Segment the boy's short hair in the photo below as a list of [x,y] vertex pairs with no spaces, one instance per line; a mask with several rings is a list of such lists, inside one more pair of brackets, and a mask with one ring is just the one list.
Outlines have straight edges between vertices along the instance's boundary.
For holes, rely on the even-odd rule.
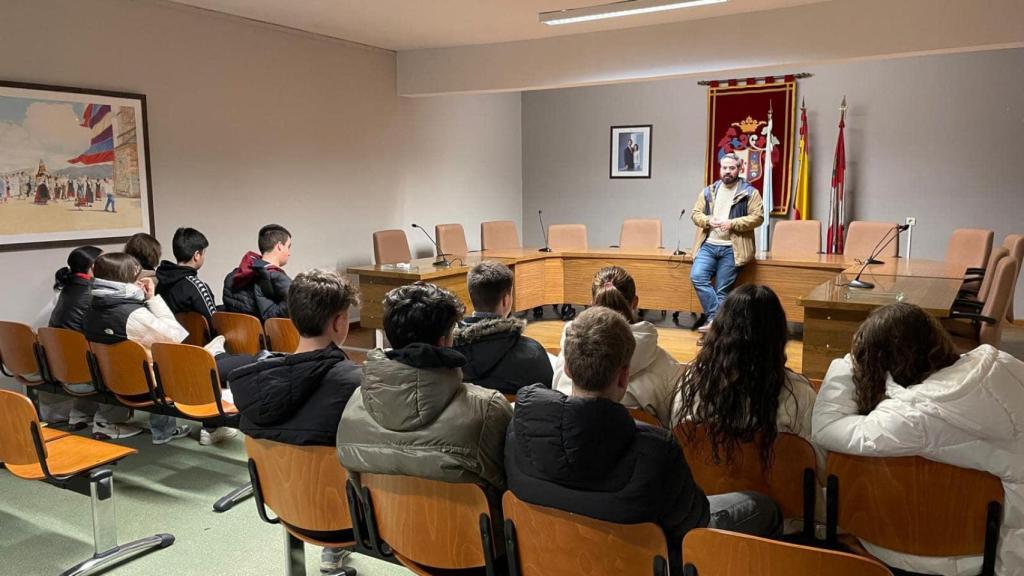
[[483,261],[471,269],[467,276],[468,288],[471,301],[475,309],[482,312],[493,312],[499,305],[503,296],[512,290],[514,277],[512,272],[506,265],[496,261]]
[[209,245],[207,238],[199,231],[193,228],[187,227],[182,227],[177,229],[172,239],[172,250],[177,263],[184,263],[191,260],[195,252],[205,250]]
[[386,294],[383,304],[383,322],[385,334],[393,347],[397,349],[413,343],[421,343],[436,345],[439,340],[449,334],[465,311],[465,307],[453,293],[432,284],[420,281],[391,290]]
[[124,247],[124,252],[133,256],[145,270],[154,270],[159,264],[162,252],[162,248],[160,243],[156,238],[149,234],[145,233],[136,233],[129,238]]
[[629,364],[636,346],[635,340],[629,326],[621,314],[607,308],[595,306],[584,311],[568,325],[565,338],[565,364],[575,385],[585,390],[600,391],[611,385],[618,370]]
[[289,288],[287,301],[291,319],[301,336],[309,338],[323,335],[328,323],[335,315],[345,312],[351,307],[359,305],[359,294],[347,278],[333,271],[318,269],[313,269],[296,275]]
[[260,229],[258,237],[258,247],[262,255],[266,254],[273,250],[278,243],[286,243],[291,236],[290,232],[282,226],[277,224],[269,224]]

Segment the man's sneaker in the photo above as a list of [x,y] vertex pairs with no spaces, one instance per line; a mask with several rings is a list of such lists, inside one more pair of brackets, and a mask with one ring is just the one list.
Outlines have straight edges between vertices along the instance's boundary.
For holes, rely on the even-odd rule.
[[350,556],[352,552],[351,550],[338,548],[323,548],[321,553],[320,568],[320,573],[330,573],[338,570],[343,567],[344,560]]
[[203,347],[214,356],[217,356],[226,352],[225,344],[226,338],[222,335],[218,335]]
[[236,437],[238,433],[238,430],[233,428],[223,426],[209,430],[205,428],[201,429],[199,441],[200,445],[207,446],[220,443],[225,440]]
[[138,435],[142,432],[142,428],[131,424],[123,423],[93,423],[93,438],[103,440],[112,440],[128,438]]
[[155,445],[161,445],[166,444],[174,440],[188,436],[191,430],[191,425],[182,425],[176,427],[173,432],[169,437],[162,439],[153,439],[152,442]]
[[710,331],[713,321],[708,321],[697,329],[698,333],[705,334]]
[[[68,421],[68,426],[69,430],[74,431],[78,431],[84,429],[92,423],[92,418],[81,418],[77,419],[73,418]],[[50,424],[54,424],[52,421]]]

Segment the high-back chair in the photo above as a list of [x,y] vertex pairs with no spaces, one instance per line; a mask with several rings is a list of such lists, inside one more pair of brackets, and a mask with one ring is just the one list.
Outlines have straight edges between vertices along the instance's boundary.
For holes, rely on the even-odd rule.
[[511,249],[520,248],[521,246],[515,222],[511,221],[490,221],[481,223],[481,250]]
[[417,574],[442,574],[446,571],[477,569],[491,576],[498,572],[495,562],[497,546],[495,525],[501,518],[494,518],[487,497],[482,488],[474,484],[457,484],[406,476],[369,474],[360,474],[361,492],[372,545],[379,552],[387,544],[398,561]]
[[[952,321],[948,320],[943,322],[944,327],[949,331],[958,349],[963,353],[983,344],[989,344],[997,348],[1001,346],[1004,320],[1017,279],[1016,263],[1011,257],[1007,256],[997,262],[990,289],[980,313],[951,310]],[[970,322],[960,322],[965,319]]]
[[828,460],[827,542],[835,545],[839,527],[860,539],[899,553],[939,557],[984,555],[982,575],[993,575],[1004,497],[1002,482],[997,477],[980,471],[961,468],[916,457],[879,458],[831,453]]
[[269,349],[274,352],[294,353],[298,346],[300,337],[298,332],[290,318],[270,318],[264,324],[264,328]]
[[980,277],[975,276],[967,278],[963,284],[960,293],[961,298],[954,304],[965,304],[970,307],[980,309],[988,295],[995,275],[995,268],[1002,259],[1010,256],[1009,251],[1006,247],[997,247],[991,254],[988,260],[984,274]]
[[110,565],[118,564],[143,553],[173,545],[174,537],[169,534],[158,534],[121,545],[117,545],[112,470],[106,466],[137,452],[135,449],[71,434],[46,441],[35,408],[25,395],[6,390],[0,390],[0,460],[13,476],[27,480],[41,480],[60,488],[91,496],[94,539],[94,555],[63,572],[62,575],[75,576],[94,573]]
[[[286,558],[287,574],[305,574],[304,543],[331,548],[347,547],[354,544],[352,518],[345,489],[349,476],[341,466],[333,446],[299,446],[246,436],[245,440],[250,478],[259,515],[263,521],[283,526],[286,536]],[[339,574],[355,574],[353,569]],[[268,510],[277,516],[271,519]]]
[[406,234],[403,230],[397,229],[380,230],[373,233],[373,244],[375,263],[379,265],[393,264],[411,261],[411,254]]
[[698,528],[687,533],[683,542],[684,576],[747,576],[755,574],[761,576],[823,575],[835,576],[892,576],[890,569],[874,560],[852,554],[777,541],[739,533],[707,528]]
[[662,223],[660,219],[625,219],[620,230],[619,247],[623,249],[656,249],[662,247]]
[[[853,221],[848,225],[843,254],[866,260],[883,241],[886,236],[895,234],[894,229],[898,225],[894,222],[862,221]],[[878,256],[883,257],[897,257],[899,248],[898,239],[894,239]]]
[[[1024,235],[1018,234],[1013,234],[1007,236],[1004,240],[1003,246],[1009,250],[1010,256],[1017,262],[1017,272],[1019,277],[1024,266]],[[1014,309],[1013,305],[1015,290],[1011,296],[1006,318],[1010,322],[1014,322]]]
[[175,314],[176,320],[188,331],[189,336],[183,343],[199,346],[204,346],[210,341],[210,326],[206,319],[203,315],[193,311],[187,312],[180,312]]
[[6,321],[0,321],[0,368],[6,376],[11,377],[20,383],[27,386],[37,385],[44,382],[44,375],[39,363],[38,352],[38,344],[36,335],[28,325],[21,323]]
[[984,229],[955,229],[950,237],[945,258],[947,262],[961,266],[969,273],[983,273],[992,247],[994,235],[993,231]]
[[[435,236],[437,240],[438,247],[443,255],[448,257],[463,258],[467,254],[468,248],[464,230],[462,224],[440,224],[435,226]],[[438,253],[438,258],[442,255]]]
[[668,572],[668,553],[666,540],[662,529],[653,523],[631,524],[617,524],[523,502],[508,490],[502,498],[505,521],[505,536],[510,576],[576,576],[582,574],[615,574],[621,576],[666,576]]
[[[82,333],[67,329],[43,327],[38,330],[38,339],[42,352],[41,356],[44,369],[51,379],[63,386],[68,395],[82,396],[94,394],[95,390],[89,362],[89,344]],[[89,385],[88,388],[75,385]]]
[[90,343],[90,350],[93,360],[94,380],[101,384],[103,388],[114,394],[121,403],[132,408],[144,408],[149,407],[160,401],[151,369],[151,364],[146,350],[138,343],[131,341],[126,341],[115,344]]
[[580,224],[556,224],[548,226],[548,243],[550,248],[555,251],[562,251],[588,248],[587,233],[586,225]]
[[821,222],[816,220],[782,220],[774,224],[770,249],[773,254],[796,255],[816,255],[820,253],[821,235]]
[[216,333],[225,337],[225,343],[227,351],[233,354],[246,354],[255,355],[261,350],[266,349],[266,345],[262,326],[258,318],[246,314],[218,311],[213,314],[213,328]]
[[731,462],[725,462],[723,453],[719,462],[715,462],[705,427],[686,422],[682,422],[676,426],[674,433],[683,450],[694,480],[709,495],[748,490],[759,492],[768,496],[779,505],[785,518],[802,518],[804,522],[804,536],[813,537],[815,504],[817,485],[815,472],[817,464],[815,453],[811,444],[795,434],[779,433],[773,445],[774,455],[770,469],[763,468],[758,442],[741,443],[735,451]]

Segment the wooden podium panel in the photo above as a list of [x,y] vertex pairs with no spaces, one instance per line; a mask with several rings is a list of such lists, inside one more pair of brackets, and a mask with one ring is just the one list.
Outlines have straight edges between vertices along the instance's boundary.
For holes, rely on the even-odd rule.
[[646,259],[595,257],[567,256],[563,258],[565,290],[564,291],[565,303],[581,305],[589,305],[592,300],[591,290],[594,275],[601,269],[608,266],[619,266],[627,270],[634,279],[641,308],[680,311],[690,311],[692,304],[690,278],[691,262],[680,259],[672,261],[662,261]]

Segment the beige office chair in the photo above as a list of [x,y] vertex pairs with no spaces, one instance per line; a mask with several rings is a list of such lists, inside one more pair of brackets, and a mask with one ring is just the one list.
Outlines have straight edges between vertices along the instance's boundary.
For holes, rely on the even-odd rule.
[[956,229],[951,236],[948,245],[945,260],[950,263],[960,265],[970,273],[983,273],[992,248],[994,234],[991,230],[979,229]]
[[442,253],[450,258],[464,258],[468,250],[464,229],[461,224],[440,224],[435,226],[435,235],[439,249]]
[[821,233],[821,222],[816,220],[784,220],[775,223],[772,233],[771,250],[772,255],[816,255],[820,253]]
[[[1019,234],[1007,235],[1004,241],[1003,246],[1008,249],[1011,257],[1017,262],[1018,278],[1021,273],[1022,268],[1024,268],[1024,235]],[[1016,282],[1014,290],[1011,294],[1009,306],[1006,318],[1009,322],[1014,322],[1013,300],[1014,302]]]
[[[861,221],[854,221],[849,224],[844,247],[844,254],[866,260],[887,234],[894,234],[893,230],[898,224],[891,222]],[[878,257],[898,257],[898,240],[893,240],[886,249],[880,253]]]
[[996,265],[989,292],[980,313],[976,313],[953,310],[949,319],[943,321],[943,325],[953,338],[955,346],[962,354],[982,344],[989,344],[997,348],[1001,345],[1002,328],[1017,278],[1017,264],[1011,257],[1007,256],[1000,259]]
[[481,223],[481,250],[513,249],[521,247],[516,226],[513,221],[490,221]]
[[563,251],[577,249],[587,249],[588,247],[586,226],[581,224],[558,224],[548,226],[548,245],[554,251]]
[[389,229],[378,231],[373,233],[373,245],[375,261],[377,265],[382,265],[393,264],[411,261],[411,256],[410,249],[406,235],[404,231],[399,229]]
[[625,249],[656,249],[662,247],[662,224],[660,219],[625,219],[620,232],[619,247]]

